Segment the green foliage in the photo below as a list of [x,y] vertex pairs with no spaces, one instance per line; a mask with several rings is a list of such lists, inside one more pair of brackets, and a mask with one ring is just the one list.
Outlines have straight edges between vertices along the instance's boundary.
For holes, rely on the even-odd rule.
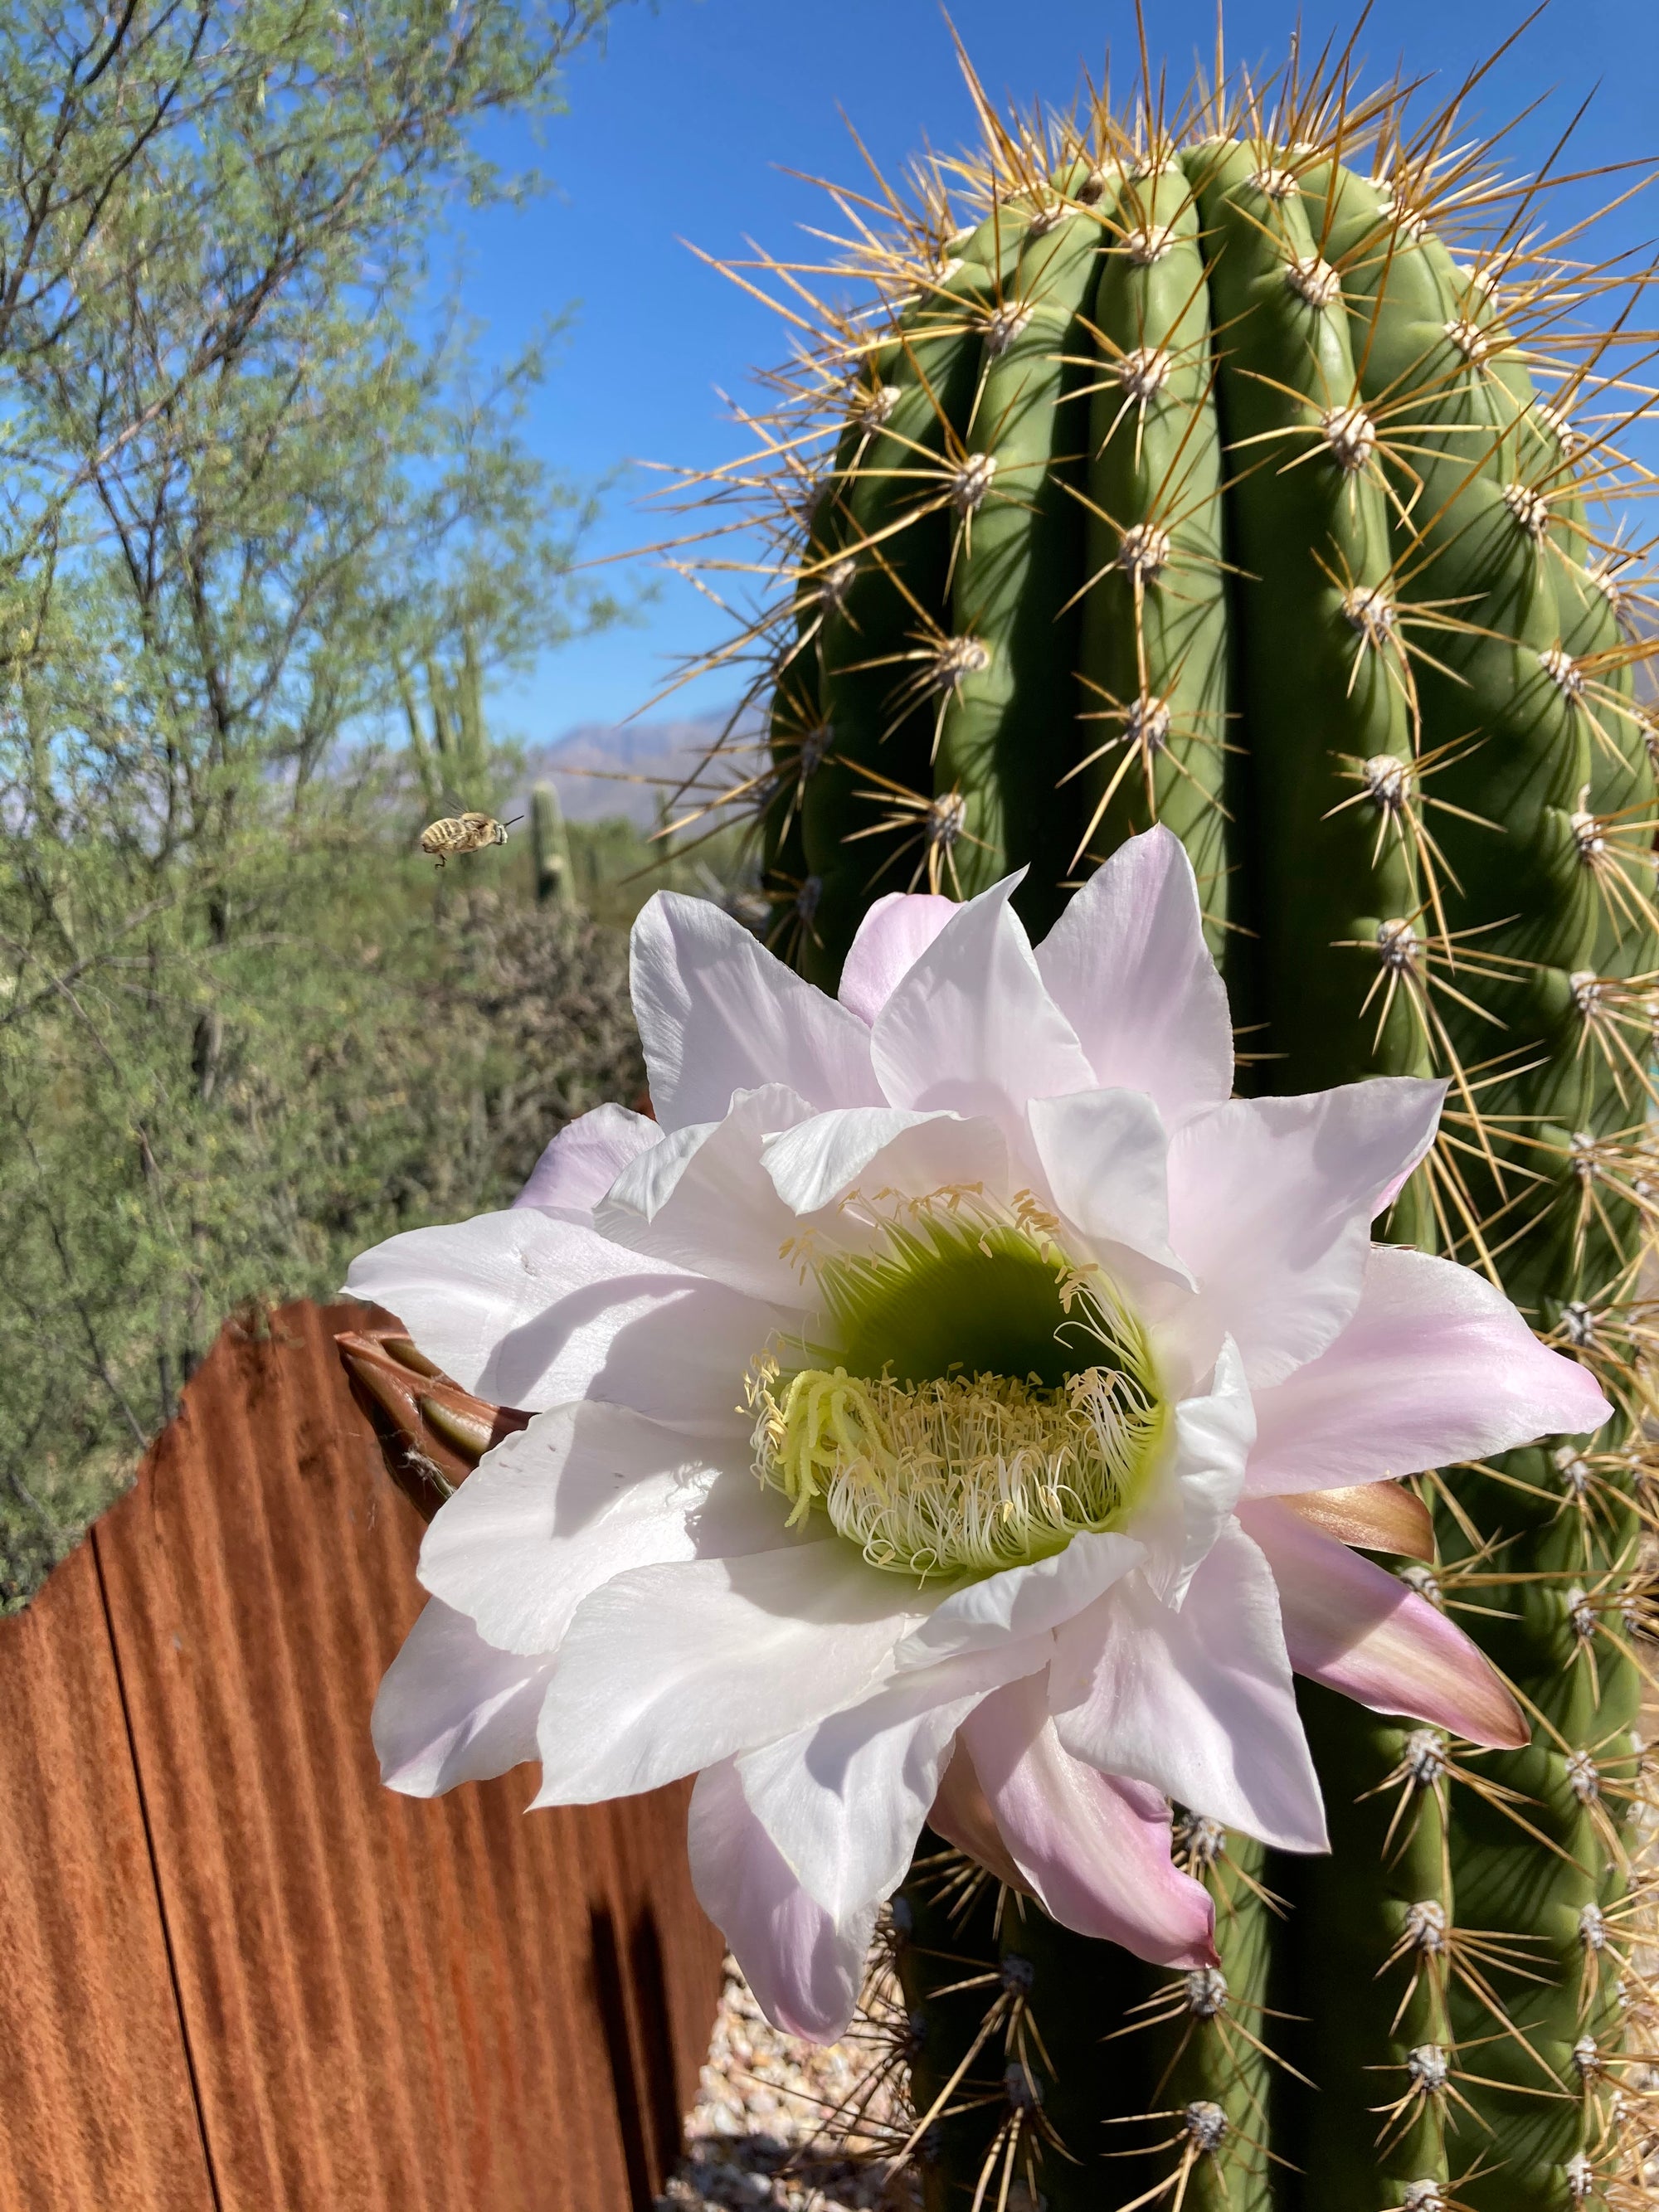
[[[278,839],[251,841],[233,872],[239,925],[222,947],[193,938],[185,906],[154,916],[27,1021],[0,1025],[0,1234],[9,1258],[0,1299],[0,1366],[7,1378],[0,1457],[0,1605],[17,1603],[126,1477],[228,1311],[291,1295],[332,1296],[354,1253],[400,1229],[507,1205],[556,1129],[603,1099],[635,1100],[644,1080],[628,1003],[626,939],[583,915],[529,904],[514,884],[483,887],[493,853],[452,861],[443,880],[386,836],[350,835],[343,825],[298,854]],[[85,882],[64,887],[59,902],[78,917],[103,887],[96,860],[86,854]]]
[[[520,915],[482,896],[491,853],[439,884],[411,854],[424,781],[501,787],[513,764],[483,727],[483,677],[617,611],[570,574],[588,498],[551,478],[521,442],[519,415],[545,365],[542,344],[487,376],[457,311],[428,338],[432,249],[450,206],[520,198],[537,180],[502,173],[478,150],[477,126],[494,116],[556,113],[562,59],[604,21],[605,0],[331,7],[204,1],[117,12],[27,0],[0,20],[0,1603],[16,1603],[126,1474],[233,1304],[335,1287],[350,1252],[389,1229],[503,1200],[563,1115],[635,1084],[619,942],[582,921]],[[378,740],[409,704],[413,757],[394,762]]]
[[906,886],[970,894],[1023,866],[1018,908],[1036,933],[1122,837],[1163,820],[1188,847],[1243,1040],[1246,1088],[1295,1093],[1378,1074],[1445,1074],[1451,1091],[1437,1146],[1389,1212],[1384,1233],[1491,1272],[1546,1338],[1589,1364],[1620,1409],[1608,1430],[1425,1478],[1439,1551],[1428,1589],[1483,1642],[1536,1723],[1526,1750],[1485,1756],[1309,1687],[1303,1709],[1331,1812],[1332,1856],[1284,1863],[1188,1820],[1182,1850],[1216,1896],[1223,1974],[1164,1975],[983,1896],[924,1863],[903,1893],[898,1929],[930,2208],[1006,2205],[1015,2185],[1055,2212],[1170,2203],[1192,2212],[1565,2212],[1577,2203],[1650,2204],[1642,2120],[1615,2093],[1653,2008],[1630,1954],[1639,1926],[1626,1824],[1641,1797],[1638,1721],[1652,1460],[1644,1443],[1653,988],[1659,962],[1652,856],[1659,738],[1634,685],[1653,646],[1627,541],[1629,369],[1641,289],[1531,240],[1533,187],[1504,186],[1450,111],[1408,122],[1405,94],[1361,95],[1346,52],[1308,78],[1195,91],[1176,118],[1151,81],[1133,118],[985,119],[984,155],[928,170],[894,235],[851,249],[877,311],[826,308],[814,377],[796,368],[769,439],[785,587],[770,616],[772,778],[757,811],[777,940],[828,987],[873,897]]

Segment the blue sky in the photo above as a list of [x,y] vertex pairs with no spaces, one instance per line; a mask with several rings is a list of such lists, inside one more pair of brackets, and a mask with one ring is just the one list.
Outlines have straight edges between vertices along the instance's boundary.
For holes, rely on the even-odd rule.
[[[569,114],[552,125],[542,149],[505,131],[487,142],[501,159],[539,162],[558,189],[526,210],[461,219],[468,306],[488,325],[486,351],[511,352],[548,313],[574,304],[577,314],[527,426],[532,443],[562,471],[585,480],[622,470],[593,550],[611,552],[643,542],[661,526],[635,503],[651,481],[632,464],[650,460],[707,466],[742,451],[717,392],[742,393],[748,368],[781,355],[777,321],[694,257],[684,240],[719,255],[741,254],[745,234],[786,258],[803,244],[799,225],[822,219],[821,197],[781,172],[786,167],[852,180],[859,172],[849,120],[884,169],[928,143],[949,150],[972,137],[972,120],[936,0],[663,0],[618,9],[604,51],[583,55],[568,73]],[[1582,99],[1596,92],[1572,167],[1659,155],[1659,13],[1644,0],[1555,0],[1479,95],[1482,119],[1493,125],[1549,92],[1545,113],[1523,124],[1512,143],[1516,167],[1541,159]],[[717,625],[691,588],[669,578],[644,625],[562,648],[526,679],[501,684],[492,703],[498,729],[537,744],[580,721],[623,720],[650,698],[672,657],[707,645]],[[1109,43],[1121,98],[1134,71],[1134,21],[1131,0],[955,0],[951,16],[991,89],[1064,104],[1077,88],[1080,60],[1097,74]],[[1379,77],[1403,57],[1411,74],[1433,70],[1449,88],[1516,27],[1521,10],[1488,0],[1378,0],[1361,44]],[[1183,84],[1195,49],[1213,48],[1211,0],[1164,0],[1149,9],[1151,43]],[[1276,62],[1295,18],[1291,5],[1244,0],[1228,8],[1229,54]],[[1621,249],[1659,235],[1659,186],[1609,223]],[[1352,9],[1316,3],[1303,11],[1304,49],[1350,25]],[[683,695],[685,711],[721,704],[726,686]]]

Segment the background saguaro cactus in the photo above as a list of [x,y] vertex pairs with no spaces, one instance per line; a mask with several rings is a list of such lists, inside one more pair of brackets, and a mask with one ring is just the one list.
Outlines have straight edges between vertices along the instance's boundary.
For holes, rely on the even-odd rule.
[[894,1916],[929,2207],[1032,2204],[1560,2212],[1573,2205],[1659,2203],[1648,2182],[1639,1738],[1653,1469],[1644,1438],[1652,1029],[1656,731],[1638,677],[1654,647],[1630,507],[1650,480],[1628,447],[1644,277],[1596,269],[1458,121],[1458,103],[1419,118],[1398,86],[1364,93],[1350,49],[1264,84],[1218,76],[1170,106],[1150,68],[1130,106],[1002,118],[978,93],[983,147],[916,171],[909,199],[841,196],[860,301],[824,306],[819,338],[777,377],[780,420],[750,473],[722,471],[715,495],[746,482],[784,538],[780,592],[730,649],[770,703],[770,768],[734,795],[756,803],[775,946],[828,988],[868,904],[895,888],[970,894],[1020,866],[1019,909],[1036,932],[1123,836],[1161,819],[1192,854],[1255,1091],[1298,1091],[1385,1073],[1449,1078],[1443,1133],[1382,1232],[1486,1269],[1549,1340],[1591,1365],[1620,1412],[1589,1450],[1567,1439],[1424,1479],[1437,1558],[1392,1563],[1479,1636],[1534,1721],[1529,1748],[1488,1755],[1303,1687],[1335,1839],[1328,1860],[1282,1861],[1189,1816],[1181,1848],[1217,1894],[1222,1971],[1172,1977],[1043,1923],[1035,1906],[939,1857],[920,1863]]
[[538,903],[550,903],[558,908],[574,904],[570,851],[557,792],[550,783],[537,783],[531,794],[531,834],[534,890]]
[[429,657],[424,669],[430,730],[423,726],[417,696],[407,672],[399,665],[394,670],[409,733],[410,755],[418,775],[426,806],[434,814],[465,807],[488,809],[493,800],[495,768],[483,713],[483,672],[471,633],[464,637],[462,654],[457,665],[448,670]]

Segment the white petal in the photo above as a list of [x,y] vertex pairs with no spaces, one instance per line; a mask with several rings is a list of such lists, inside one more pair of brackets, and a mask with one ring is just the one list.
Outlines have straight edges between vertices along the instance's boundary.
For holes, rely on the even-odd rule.
[[841,1927],[801,1887],[747,1804],[732,1762],[726,1761],[700,1774],[691,1798],[688,1837],[693,1885],[703,1908],[722,1931],[767,2019],[785,2033],[823,2043],[836,2041],[845,2032],[855,2008],[878,1908],[873,1904]]
[[1225,1101],[1232,1085],[1232,1037],[1226,993],[1203,938],[1199,896],[1190,862],[1178,839],[1161,825],[1125,842],[1073,897],[1035,956],[1045,986],[1076,1032],[1099,1085],[1146,1091],[1156,1102],[1168,1127],[1174,1129],[1197,1110]]
[[735,1095],[729,1114],[718,1123],[694,1125],[675,1133],[623,1170],[595,1214],[600,1233],[647,1257],[669,1261],[757,1297],[786,1307],[802,1299],[801,1268],[783,1257],[780,1249],[798,1232],[798,1222],[762,1170],[763,1150],[771,1135],[811,1120],[811,1108],[785,1085],[771,1085]]
[[496,1650],[483,1639],[471,1620],[434,1599],[428,1602],[383,1679],[374,1706],[371,1729],[384,1784],[404,1794],[428,1798],[464,1782],[489,1779],[538,1756],[536,1727],[551,1666],[550,1659],[522,1656]]
[[1121,1943],[1142,1959],[1188,1968],[1214,1964],[1212,1905],[1201,1885],[1172,1866],[1170,1807],[1156,1791],[1100,1772],[1065,1752],[1048,1715],[1045,1678],[1040,1674],[1012,1682],[982,1702],[964,1721],[962,1735],[1002,1842],[1024,1881],[1053,1918],[1079,1933]]
[[786,1500],[766,1494],[753,1477],[741,1443],[723,1473],[687,1437],[625,1409],[587,1401],[542,1414],[494,1449],[435,1516],[422,1542],[419,1573],[425,1588],[472,1619],[490,1644],[504,1650],[550,1655],[558,1647],[581,1600],[619,1573],[653,1564],[745,1554],[788,1545]]
[[1018,1146],[1024,1137],[1024,1109],[1031,1099],[1095,1086],[1095,1077],[1069,1024],[1044,990],[1024,932],[1007,903],[1019,878],[1011,877],[960,908],[892,992],[870,1032],[875,1070],[890,1103],[922,1109],[942,1109],[998,1120]]
[[659,1128],[657,1143],[620,1166],[617,1175],[595,1202],[595,1211],[602,1217],[594,1224],[601,1235],[612,1236],[611,1225],[602,1218],[607,1203],[627,1217],[639,1217],[648,1222],[673,1191],[689,1165],[707,1140],[725,1125],[721,1120],[684,1124],[667,1133]]
[[898,1661],[902,1667],[929,1667],[952,1655],[993,1648],[1010,1638],[1041,1635],[1085,1608],[1113,1582],[1140,1564],[1146,1556],[1146,1546],[1127,1536],[1109,1532],[1076,1535],[1064,1550],[1032,1565],[994,1574],[948,1595],[899,1648]]
[[1093,1090],[1032,1102],[1027,1112],[1033,1139],[1057,1207],[1096,1243],[1127,1246],[1191,1282],[1184,1265],[1170,1247],[1167,1167],[1168,1138],[1156,1106],[1145,1092],[1127,1090]]
[[895,987],[927,949],[957,910],[957,902],[938,895],[890,893],[877,900],[865,915],[844,962],[838,993],[840,1001],[871,1024]]
[[1191,1120],[1172,1138],[1169,1155],[1170,1242],[1200,1281],[1200,1298],[1179,1316],[1176,1325],[1196,1373],[1204,1372],[1224,1333],[1237,1341],[1253,1388],[1267,1388],[1324,1350],[1354,1316],[1370,1248],[1369,1224],[1392,1185],[1421,1158],[1433,1140],[1444,1084],[1401,1078],[1378,1079],[1307,1097],[1232,1100]]
[[1552,1433],[1579,1434],[1597,1428],[1611,1412],[1589,1371],[1541,1344],[1504,1295],[1470,1269],[1410,1249],[1376,1245],[1370,1249],[1358,1309],[1330,1348],[1257,1398],[1258,1432],[1245,1486],[1251,1496],[1352,1486],[1486,1456]]
[[[752,1357],[793,1318],[782,1309],[763,1305],[714,1283],[697,1283],[665,1297],[650,1295],[657,1277],[618,1278],[584,1313],[574,1297],[526,1339],[534,1341],[555,1328],[571,1329],[544,1386],[568,1378],[556,1401],[582,1394],[629,1407],[715,1443],[750,1433],[753,1416],[744,1410],[744,1380]],[[568,1387],[603,1346],[586,1382]]]
[[745,1796],[797,1879],[838,1922],[892,1894],[907,1871],[957,1725],[988,1692],[1030,1661],[1030,1651],[1006,1643],[999,1652],[911,1674],[805,1730],[744,1754],[736,1762]]
[[799,1216],[815,1212],[836,1201],[862,1180],[872,1188],[890,1188],[921,1196],[950,1186],[982,1183],[1000,1195],[1008,1188],[1008,1146],[997,1123],[983,1119],[964,1120],[951,1113],[922,1114],[896,1108],[854,1108],[823,1115],[767,1142],[763,1162],[782,1202]]
[[[637,1263],[594,1236],[546,1217],[539,1209],[526,1208],[401,1233],[359,1255],[352,1262],[344,1287],[349,1294],[392,1310],[429,1357],[465,1389],[481,1393],[482,1378],[506,1340],[572,1288],[605,1279],[621,1268],[637,1269]],[[526,1373],[520,1388],[533,1388],[536,1378]],[[530,1402],[503,1395],[498,1402]]]
[[581,1604],[561,1647],[538,1729],[544,1783],[537,1803],[592,1802],[643,1790],[800,1729],[865,1696],[888,1667],[893,1649],[926,1609],[903,1579],[869,1567],[848,1543],[835,1537],[748,1558],[637,1569],[607,1583]]
[[664,1263],[647,1263],[594,1232],[528,1207],[395,1237],[354,1261],[347,1288],[395,1312],[420,1347],[463,1387],[494,1402],[538,1411],[591,1395],[712,1436],[744,1432],[749,1425],[738,1411],[748,1361],[787,1319],[783,1313]]
[[1255,1432],[1255,1415],[1241,1358],[1230,1338],[1224,1340],[1209,1393],[1182,1401],[1174,1408],[1170,1463],[1152,1510],[1131,1524],[1151,1549],[1143,1577],[1161,1601],[1177,1607],[1184,1602],[1194,1573],[1227,1527],[1244,1485],[1249,1454]]
[[725,1117],[734,1093],[774,1082],[788,1085],[817,1109],[882,1102],[870,1065],[870,1031],[858,1016],[806,983],[767,951],[749,932],[709,901],[658,891],[634,924],[631,963],[633,1003],[647,1061],[653,1109],[665,1129]]
[[592,1210],[628,1163],[661,1140],[662,1132],[654,1121],[608,1103],[571,1121],[551,1139],[513,1204],[514,1207],[534,1206],[577,1216],[590,1224]]
[[1320,1850],[1328,1848],[1319,1788],[1297,1709],[1273,1574],[1257,1546],[1235,1524],[1224,1531],[1195,1576],[1186,1605],[1178,1612],[1163,1606],[1139,1577],[1127,1577],[1058,1633],[1050,1692],[1060,1741],[1070,1753],[1105,1771],[1146,1783],[1192,1809],[1288,1850]]

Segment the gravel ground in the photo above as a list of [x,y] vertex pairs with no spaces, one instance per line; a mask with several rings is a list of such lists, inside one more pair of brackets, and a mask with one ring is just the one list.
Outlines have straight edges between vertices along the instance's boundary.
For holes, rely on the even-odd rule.
[[686,2122],[687,2154],[659,2204],[659,2212],[761,2212],[761,2207],[791,2212],[913,2212],[918,2200],[907,2173],[891,2172],[892,2154],[904,2142],[909,2119],[889,2062],[896,2006],[891,1986],[878,1978],[848,2037],[833,2046],[819,2047],[779,2033],[766,2022],[734,1963],[727,1958],[724,1993],[696,2106]]

